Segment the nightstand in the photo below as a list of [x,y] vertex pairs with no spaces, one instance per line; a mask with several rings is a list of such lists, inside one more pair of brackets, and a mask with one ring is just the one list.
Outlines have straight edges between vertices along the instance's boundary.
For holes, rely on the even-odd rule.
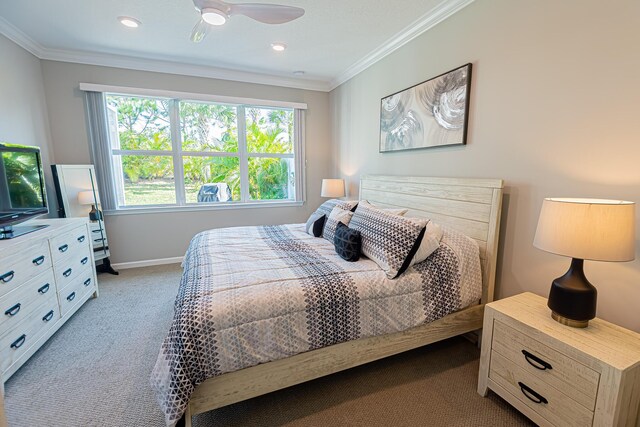
[[486,397],[489,388],[540,426],[617,426],[640,427],[640,334],[596,318],[584,329],[571,328],[554,321],[546,304],[547,300],[530,292],[490,303],[485,306],[478,389],[478,393]]

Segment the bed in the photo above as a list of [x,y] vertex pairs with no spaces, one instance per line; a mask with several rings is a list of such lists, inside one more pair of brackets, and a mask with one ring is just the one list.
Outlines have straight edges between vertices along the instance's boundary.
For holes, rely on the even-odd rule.
[[441,247],[424,262],[411,267],[397,279],[389,280],[374,262],[365,258],[355,263],[340,261],[328,241],[307,235],[303,225],[247,227],[214,230],[195,235],[185,257],[183,278],[175,304],[174,320],[160,352],[152,379],[168,424],[173,425],[184,415],[185,425],[191,426],[191,416],[201,413],[481,328],[484,304],[493,298],[503,180],[381,176],[372,175],[361,178],[360,198],[381,207],[409,209],[406,216],[430,218],[445,228]]

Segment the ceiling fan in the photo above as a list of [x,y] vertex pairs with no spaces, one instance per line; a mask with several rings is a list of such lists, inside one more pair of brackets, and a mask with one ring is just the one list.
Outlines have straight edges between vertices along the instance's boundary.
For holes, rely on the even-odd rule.
[[231,16],[238,15],[243,15],[260,22],[268,24],[282,24],[296,19],[304,15],[305,11],[301,8],[290,6],[271,4],[249,3],[239,3],[235,4],[227,3],[221,0],[193,0],[196,9],[201,15],[201,17],[194,27],[191,34],[191,41],[197,43],[203,40],[210,30],[211,26],[216,26],[223,25]]

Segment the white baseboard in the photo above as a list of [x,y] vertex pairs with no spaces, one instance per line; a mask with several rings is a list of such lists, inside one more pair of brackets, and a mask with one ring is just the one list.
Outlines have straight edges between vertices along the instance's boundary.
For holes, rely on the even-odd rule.
[[116,269],[126,269],[142,267],[162,265],[168,264],[181,263],[184,257],[180,256],[181,257],[176,257],[156,259],[127,262],[117,263],[112,264],[112,267]]

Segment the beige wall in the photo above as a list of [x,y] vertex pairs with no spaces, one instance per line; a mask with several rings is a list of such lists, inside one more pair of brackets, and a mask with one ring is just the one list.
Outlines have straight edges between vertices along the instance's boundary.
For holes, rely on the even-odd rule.
[[321,179],[330,176],[333,171],[329,110],[329,97],[327,93],[201,78],[47,61],[42,61],[44,82],[56,162],[62,164],[87,164],[90,160],[83,95],[78,88],[80,82],[168,90],[285,101],[303,102],[308,104],[306,120],[306,156],[307,160],[306,177],[307,203],[302,207],[289,207],[225,210],[206,210],[195,212],[163,213],[107,216],[106,223],[113,263],[183,256],[191,236],[200,231],[213,228],[244,225],[275,224],[305,222],[308,216],[322,202],[319,196]]
[[50,212],[55,213],[56,209],[55,200],[55,192],[51,178],[50,167],[52,160],[50,133],[44,93],[43,78],[40,60],[0,34],[0,141],[23,145],[40,146],[46,180]]
[[[546,296],[552,279],[565,273],[570,260],[535,249],[532,244],[542,199],[547,196],[617,198],[640,202],[640,85],[638,77],[640,67],[640,21],[640,1],[622,0],[605,4],[599,0],[545,1],[477,0],[469,6],[330,93],[337,172],[348,178],[350,195],[356,196],[358,177],[365,173],[502,178],[506,180],[506,210],[503,221],[497,295],[502,298],[528,290]],[[468,62],[473,62],[473,74],[468,146],[382,154],[378,154],[379,108],[380,98]],[[587,262],[585,268],[588,278],[599,290],[599,316],[640,332],[640,260],[628,263]]]

